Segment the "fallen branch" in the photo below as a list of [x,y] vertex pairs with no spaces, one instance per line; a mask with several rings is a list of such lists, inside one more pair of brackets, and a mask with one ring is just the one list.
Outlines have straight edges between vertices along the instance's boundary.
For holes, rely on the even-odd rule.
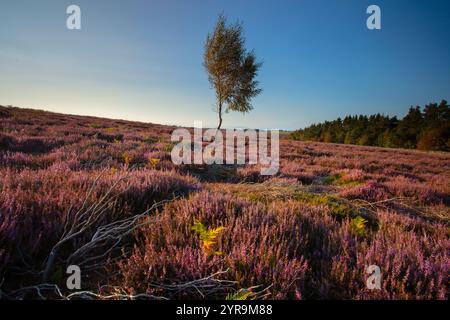
[[66,220],[64,226],[63,233],[60,239],[52,248],[46,262],[42,278],[43,282],[47,282],[55,260],[59,250],[63,245],[85,232],[95,225],[106,212],[118,195],[112,196],[111,195],[116,186],[126,178],[127,176],[120,178],[113,184],[102,198],[98,202],[88,206],[88,202],[92,195],[100,179],[106,171],[108,169],[104,169],[95,179],[87,193],[80,209],[72,215],[71,212],[71,208],[66,216]]
[[[127,236],[137,229],[152,222],[152,220],[148,219],[139,223],[139,221],[149,216],[149,214],[166,203],[173,201],[178,198],[174,198],[169,200],[164,200],[156,203],[143,213],[136,215],[99,227],[94,234],[89,242],[85,244],[72,253],[67,260],[67,264],[76,264],[80,266],[93,261],[106,257],[118,244],[122,242],[123,238]],[[102,254],[88,257],[91,252],[102,247],[103,252]],[[108,243],[113,243],[109,245]]]
[[[224,280],[218,279],[217,277],[228,272],[228,270],[224,271],[219,271],[209,276],[184,283],[167,285],[154,283],[149,286],[158,289],[162,289],[169,293],[169,297],[152,295],[153,294],[142,293],[131,295],[125,289],[115,286],[104,286],[99,289],[100,292],[88,291],[78,291],[65,295],[61,289],[55,284],[50,284],[46,283],[25,287],[10,293],[6,298],[13,299],[24,299],[29,292],[35,291],[39,299],[44,300],[52,299],[55,300],[91,300],[95,299],[108,300],[135,300],[139,299],[160,300],[168,300],[172,297],[180,293],[186,293],[188,294],[197,293],[204,297],[219,293],[223,294],[232,291],[237,283],[236,281]],[[254,293],[261,297],[266,296],[268,288],[262,291]],[[246,290],[252,290],[258,287],[253,287]],[[99,293],[103,291],[111,293]]]

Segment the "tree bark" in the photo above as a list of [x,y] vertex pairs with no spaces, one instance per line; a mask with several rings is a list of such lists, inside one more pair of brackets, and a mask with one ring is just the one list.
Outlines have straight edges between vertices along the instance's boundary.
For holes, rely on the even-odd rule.
[[219,116],[219,124],[217,130],[220,130],[222,125],[222,102],[219,102],[219,106],[218,110]]

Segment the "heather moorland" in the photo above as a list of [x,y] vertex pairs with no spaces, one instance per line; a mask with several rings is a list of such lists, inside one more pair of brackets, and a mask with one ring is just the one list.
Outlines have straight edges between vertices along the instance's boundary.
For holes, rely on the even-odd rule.
[[[169,154],[173,146],[170,137],[173,127],[154,124],[50,113],[36,110],[0,106],[0,295],[5,299],[76,298],[110,299],[133,298],[168,299],[449,299],[448,277],[450,269],[450,153],[295,141],[285,134],[280,141],[280,170],[276,176],[260,176],[258,166],[246,165],[239,166],[174,165]],[[82,290],[65,290],[68,265],[78,265],[82,273]],[[366,285],[368,265],[379,265],[382,275],[381,290],[369,290]]]

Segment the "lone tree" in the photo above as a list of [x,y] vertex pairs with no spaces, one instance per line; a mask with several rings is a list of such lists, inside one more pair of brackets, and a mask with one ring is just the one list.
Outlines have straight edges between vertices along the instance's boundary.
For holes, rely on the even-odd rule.
[[239,23],[227,26],[226,18],[220,14],[213,33],[208,35],[205,44],[204,65],[208,74],[209,81],[216,91],[216,105],[219,118],[218,131],[222,125],[222,112],[235,111],[246,113],[253,109],[251,103],[251,99],[259,94],[262,90],[258,87],[259,83],[255,79],[262,64],[255,61],[256,57],[253,51],[248,52],[245,48],[245,39],[243,38],[242,25]]

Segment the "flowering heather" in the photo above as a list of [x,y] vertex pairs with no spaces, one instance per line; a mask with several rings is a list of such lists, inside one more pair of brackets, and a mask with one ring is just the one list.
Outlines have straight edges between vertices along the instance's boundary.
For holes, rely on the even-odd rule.
[[[257,166],[175,166],[170,159],[172,127],[143,123],[48,113],[41,111],[0,107],[0,275],[4,296],[13,299],[26,297],[39,298],[32,293],[21,294],[22,288],[43,283],[44,273],[48,273],[47,282],[59,286],[64,294],[64,271],[77,250],[93,256],[90,267],[83,271],[83,289],[107,295],[119,291],[127,295],[144,294],[155,297],[200,299],[220,299],[250,287],[254,298],[289,299],[449,299],[448,276],[450,272],[450,154],[444,153],[280,140],[280,172],[274,177],[261,177]],[[113,250],[105,250],[108,240],[96,243],[101,247],[92,250],[89,246],[102,232],[115,225],[125,225],[132,220],[134,225]],[[93,211],[92,224],[74,237],[57,245],[67,233],[67,222],[76,222],[77,213]],[[368,290],[366,269],[371,264],[381,268],[381,290]],[[49,263],[50,252],[56,252],[54,264]],[[199,282],[196,291],[185,284]]]
[[[423,234],[425,225],[411,219],[380,211],[377,231],[370,230],[362,237],[355,236],[350,229],[348,220],[336,221],[326,209],[293,201],[275,202],[266,205],[253,203],[229,196],[219,196],[213,193],[203,193],[197,196],[167,206],[161,213],[157,224],[147,226],[139,236],[144,245],[136,247],[130,258],[119,263],[121,274],[120,279],[131,292],[150,292],[154,294],[167,294],[158,288],[152,288],[151,283],[171,283],[191,281],[221,270],[229,269],[226,279],[238,281],[239,286],[243,288],[256,285],[263,287],[271,286],[272,298],[316,298],[361,299],[380,298],[407,299],[411,298],[446,299],[446,276],[450,267],[447,252],[450,242],[443,226],[429,227],[429,235]],[[225,227],[218,240],[217,250],[221,253],[211,258],[203,252],[198,238],[191,228],[197,220],[212,228]],[[384,265],[386,272],[384,286],[381,291],[373,292],[365,288],[364,269],[371,264]]]

